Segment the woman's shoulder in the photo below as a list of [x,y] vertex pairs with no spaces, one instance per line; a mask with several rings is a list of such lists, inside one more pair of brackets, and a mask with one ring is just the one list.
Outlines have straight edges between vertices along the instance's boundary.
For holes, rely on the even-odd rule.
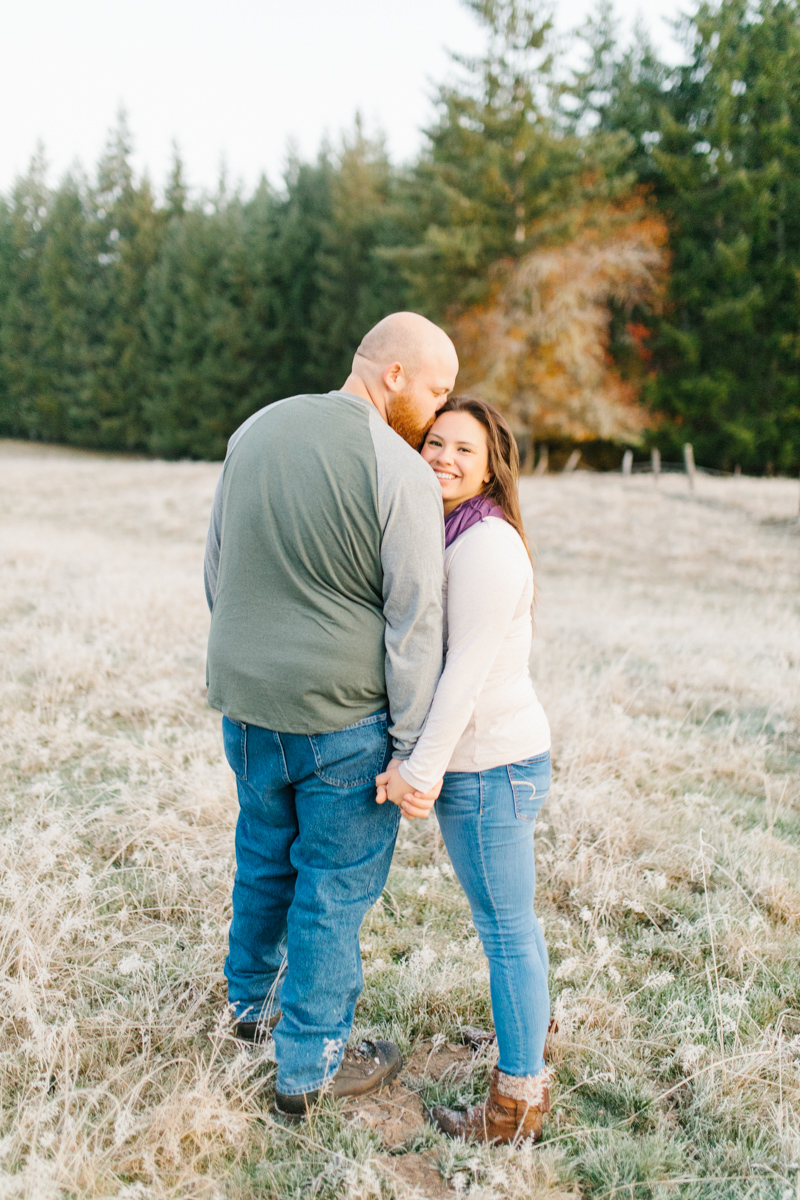
[[457,558],[461,560],[481,560],[485,566],[490,563],[494,569],[520,570],[524,573],[532,572],[530,561],[524,545],[518,533],[510,523],[501,518],[489,516],[474,525],[462,534],[451,544],[446,553],[446,565],[450,564]]

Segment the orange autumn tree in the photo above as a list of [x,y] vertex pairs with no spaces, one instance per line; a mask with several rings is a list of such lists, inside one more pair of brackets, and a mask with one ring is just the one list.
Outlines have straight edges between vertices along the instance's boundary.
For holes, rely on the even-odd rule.
[[517,433],[531,440],[558,439],[581,441],[597,439],[637,442],[651,421],[638,396],[648,353],[643,341],[641,324],[629,322],[627,335],[640,369],[621,373],[609,352],[612,312],[658,311],[667,274],[666,226],[641,195],[622,203],[586,206],[561,221],[559,232],[547,227],[534,232],[540,247],[516,261],[497,264],[489,300],[455,317],[451,326],[462,364],[458,387],[476,392],[505,411]]

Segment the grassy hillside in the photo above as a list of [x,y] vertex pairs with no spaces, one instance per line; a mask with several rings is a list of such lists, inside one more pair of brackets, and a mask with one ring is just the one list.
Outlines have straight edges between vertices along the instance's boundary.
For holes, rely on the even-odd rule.
[[423,1123],[423,1103],[441,1097],[467,1101],[483,1093],[494,1047],[471,1052],[461,1029],[490,1024],[487,970],[434,822],[404,824],[388,888],[363,929],[366,987],[357,1015],[358,1033],[394,1037],[410,1059],[401,1081],[379,1100],[326,1110],[299,1130],[282,1128],[270,1115],[275,1066],[268,1051],[241,1049],[229,1034],[222,972],[230,896],[235,797],[216,718],[205,706],[202,548],[217,466],[103,458],[0,443],[0,930],[0,1196],[63,1198],[436,1197],[742,1198],[794,1196],[792,1164],[800,1160],[800,544],[796,482],[701,479],[692,498],[683,479],[578,475],[525,480],[522,507],[539,556],[534,678],[553,725],[555,782],[538,827],[538,904],[552,956],[552,989],[560,1027],[548,1050],[558,1076],[546,1144],[535,1150],[478,1150],[439,1138]]

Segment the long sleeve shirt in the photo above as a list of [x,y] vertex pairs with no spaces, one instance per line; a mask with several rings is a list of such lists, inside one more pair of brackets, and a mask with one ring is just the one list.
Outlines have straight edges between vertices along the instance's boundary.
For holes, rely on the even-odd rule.
[[396,758],[408,757],[424,722],[442,665],[442,611],[443,523],[440,487],[428,465],[384,422],[370,403],[349,393],[333,392],[322,395],[301,395],[273,404],[253,416],[233,435],[213,503],[205,559],[205,587],[211,615],[207,668],[209,703],[232,718],[282,732],[314,734],[336,731],[388,705]]
[[417,790],[428,791],[447,771],[476,772],[520,761],[550,749],[550,729],[529,674],[532,628],[533,572],[525,547],[511,524],[490,516],[459,536],[446,551],[444,584],[446,659],[425,727],[409,759],[400,766],[400,774]]

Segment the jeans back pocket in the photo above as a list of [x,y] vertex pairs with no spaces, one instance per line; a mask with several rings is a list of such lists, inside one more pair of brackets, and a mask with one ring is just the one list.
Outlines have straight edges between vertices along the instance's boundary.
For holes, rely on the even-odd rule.
[[373,783],[375,778],[384,768],[389,759],[390,747],[388,732],[388,716],[384,711],[368,717],[342,730],[331,733],[310,735],[309,739],[316,763],[315,773],[320,780],[334,787],[347,788]]
[[518,819],[528,821],[535,821],[550,788],[551,770],[550,755],[549,751],[535,757],[508,765],[507,769],[514,799],[515,814]]

